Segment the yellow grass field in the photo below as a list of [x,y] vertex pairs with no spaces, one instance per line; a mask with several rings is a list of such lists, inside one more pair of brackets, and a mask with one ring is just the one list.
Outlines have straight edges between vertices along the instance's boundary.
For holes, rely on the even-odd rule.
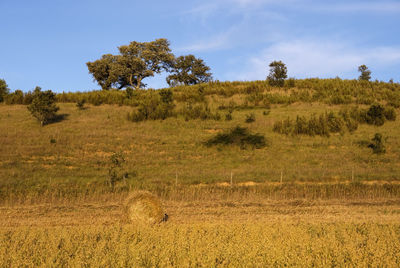
[[122,205],[118,202],[90,203],[56,206],[49,204],[8,207],[0,207],[0,267],[57,267],[61,266],[72,267],[221,267],[264,267],[268,266],[323,267],[329,266],[350,267],[396,267],[400,265],[400,200],[354,200],[350,201],[270,200],[251,198],[247,201],[220,200],[191,202],[163,201],[164,207],[170,217],[168,222],[152,226],[138,226],[124,222]]

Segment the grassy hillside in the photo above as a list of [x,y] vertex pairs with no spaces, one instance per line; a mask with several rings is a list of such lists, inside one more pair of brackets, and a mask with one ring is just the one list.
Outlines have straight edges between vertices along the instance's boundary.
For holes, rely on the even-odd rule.
[[[31,101],[31,94],[8,96],[6,102],[13,105],[0,104],[0,266],[111,266],[159,267],[318,266],[383,266],[396,267],[400,265],[400,122],[395,118],[400,106],[400,85],[378,82],[345,81],[338,79],[309,79],[305,80],[288,80],[283,88],[270,87],[265,81],[213,83],[172,89],[173,102],[163,102],[162,98],[168,99],[168,90],[163,97],[156,91],[100,91],[57,94],[60,120],[42,127],[30,114],[25,105]],[[147,189],[159,196],[169,220],[158,225],[147,227],[125,222],[124,201],[129,193],[138,189]],[[376,133],[382,134],[385,153],[375,154],[369,146]],[[128,175],[113,187],[110,183],[110,169]],[[116,169],[114,156],[123,156],[126,162]],[[86,100],[85,109],[78,109],[75,102]],[[151,120],[153,116],[165,116],[166,120]]]
[[[24,105],[0,105],[0,179],[1,201],[22,197],[26,199],[49,195],[53,198],[85,196],[112,192],[107,182],[111,154],[122,153],[126,160],[125,170],[128,174],[128,179],[117,184],[116,192],[124,192],[137,187],[165,192],[166,186],[174,186],[223,183],[233,181],[234,185],[245,182],[262,183],[264,187],[275,187],[274,183],[293,183],[301,185],[306,183],[345,184],[351,183],[390,183],[396,190],[400,172],[400,120],[386,122],[383,126],[361,124],[353,134],[346,131],[328,136],[284,135],[273,131],[274,123],[289,118],[294,119],[298,116],[308,117],[353,106],[366,98],[370,100],[359,106],[367,108],[369,103],[379,102],[385,105],[399,102],[399,85],[377,82],[365,83],[357,81],[330,80],[296,80],[286,88],[272,88],[264,82],[213,83],[202,86],[184,87],[172,89],[177,112],[190,102],[194,105],[206,103],[212,113],[219,113],[221,120],[188,119],[182,114],[162,120],[128,121],[127,116],[148,92],[135,92],[134,105],[87,105],[87,109],[79,110],[74,103],[59,103],[60,109],[59,114],[65,114],[64,120],[42,127],[34,119]],[[239,125],[266,137],[267,146],[260,149],[242,149],[238,146],[223,146],[207,147],[203,143],[218,134]],[[376,132],[383,133],[387,153],[380,155],[374,154],[367,146]],[[59,100],[71,101],[75,98],[88,98],[96,92],[63,94],[58,96]],[[345,104],[332,104],[330,100],[335,97],[352,100]],[[111,96],[124,96],[124,91],[99,92]],[[255,122],[245,123],[246,117],[254,113]],[[233,120],[225,121],[229,108],[232,112]],[[309,95],[310,99],[299,97]]]

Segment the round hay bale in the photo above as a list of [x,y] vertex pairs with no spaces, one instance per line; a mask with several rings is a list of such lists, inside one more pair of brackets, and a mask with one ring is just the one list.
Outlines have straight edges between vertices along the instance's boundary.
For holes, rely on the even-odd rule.
[[160,200],[154,195],[149,192],[145,191],[136,191],[128,196],[125,207],[127,219],[131,222],[137,224],[154,224],[162,222],[164,217],[164,213],[161,204]]

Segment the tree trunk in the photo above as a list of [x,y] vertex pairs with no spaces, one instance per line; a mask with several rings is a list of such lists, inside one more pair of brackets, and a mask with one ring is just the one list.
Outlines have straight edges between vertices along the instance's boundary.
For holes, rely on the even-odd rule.
[[137,81],[136,89],[139,90],[141,85],[141,82],[142,78],[138,76]]
[[133,74],[131,74],[129,78],[130,85],[133,86],[134,86],[133,83]]

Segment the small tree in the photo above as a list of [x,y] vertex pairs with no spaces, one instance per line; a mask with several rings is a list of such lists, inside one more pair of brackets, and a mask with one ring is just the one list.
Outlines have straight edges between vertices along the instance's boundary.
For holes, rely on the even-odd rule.
[[7,94],[8,95],[9,93],[9,89],[7,84],[5,80],[1,79],[0,80],[0,102],[3,102]]
[[287,68],[285,64],[281,61],[274,61],[269,64],[270,70],[270,72],[267,78],[268,81],[271,86],[276,86],[283,87],[285,82],[285,80],[287,77]]
[[171,72],[173,73],[166,78],[167,82],[170,86],[174,86],[182,84],[185,85],[191,85],[208,82],[212,80],[212,75],[209,71],[211,69],[206,65],[202,59],[198,59],[193,55],[188,55],[186,56],[181,56],[175,59]]
[[371,72],[366,65],[362,65],[358,67],[358,71],[362,73],[361,74],[359,77],[359,80],[364,81],[369,81],[371,78]]
[[374,154],[384,154],[386,151],[386,149],[384,145],[382,134],[378,133],[377,132],[372,140],[372,143],[367,146],[372,149]]
[[110,187],[114,190],[116,183],[127,178],[128,177],[128,173],[124,171],[124,166],[126,161],[122,153],[115,153],[111,155],[110,160],[109,175],[109,179],[108,177]]
[[33,116],[38,119],[41,125],[42,126],[48,123],[56,118],[56,113],[59,109],[55,103],[55,94],[50,90],[42,92],[40,87],[36,87],[34,91],[33,96],[32,103],[27,107]]

